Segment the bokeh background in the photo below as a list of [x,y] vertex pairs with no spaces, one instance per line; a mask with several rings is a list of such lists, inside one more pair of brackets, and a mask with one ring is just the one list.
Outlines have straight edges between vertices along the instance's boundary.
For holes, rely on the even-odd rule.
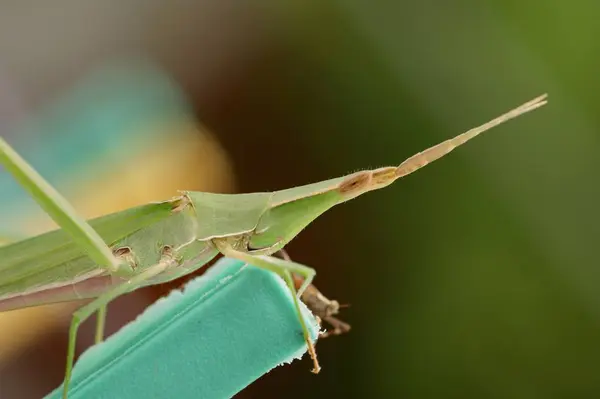
[[[352,305],[342,315],[353,326],[351,334],[321,342],[318,348],[324,370],[317,378],[309,373],[308,359],[274,370],[239,394],[238,398],[391,398],[600,398],[600,271],[596,253],[600,227],[600,189],[595,179],[600,166],[600,118],[597,110],[600,16],[597,2],[555,2],[499,0],[413,1],[164,2],[153,0],[57,1],[0,2],[0,134],[45,170],[82,213],[92,216],[144,202],[172,197],[177,189],[229,192],[267,191],[322,180],[364,168],[395,164],[431,145],[484,122],[544,92],[550,93],[550,105],[482,136],[456,152],[392,186],[334,209],[305,230],[287,249],[296,260],[318,268],[317,285],[326,295]],[[40,398],[61,382],[71,304],[0,314],[0,399]],[[10,238],[50,229],[50,221],[21,199],[5,178],[1,193],[0,233]],[[114,332],[175,285],[147,289],[117,300],[109,309],[108,332]],[[80,330],[79,353],[93,342],[93,320]],[[117,104],[124,96],[142,107],[134,114]],[[110,74],[111,68],[126,72],[119,78]]]

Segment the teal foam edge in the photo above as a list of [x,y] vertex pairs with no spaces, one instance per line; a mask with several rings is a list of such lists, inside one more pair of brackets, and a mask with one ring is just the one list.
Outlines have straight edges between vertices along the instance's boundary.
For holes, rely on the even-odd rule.
[[[274,368],[302,357],[307,350],[297,317],[291,294],[280,277],[273,273],[224,257],[201,276],[188,283],[182,291],[176,290],[149,307],[142,315],[100,344],[92,347],[82,354],[74,368],[69,394],[70,399],[86,398],[93,399],[139,398],[222,399],[231,397]],[[315,318],[305,306],[301,304],[314,341],[318,337],[319,328]],[[62,385],[44,399],[59,399],[62,394]]]

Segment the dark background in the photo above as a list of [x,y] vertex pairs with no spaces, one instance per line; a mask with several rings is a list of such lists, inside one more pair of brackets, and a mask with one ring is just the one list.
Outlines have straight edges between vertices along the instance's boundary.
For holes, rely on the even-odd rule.
[[[330,297],[352,305],[342,315],[353,327],[351,334],[318,344],[323,371],[317,378],[309,373],[308,359],[275,370],[239,394],[239,398],[285,397],[290,398],[372,397],[445,398],[588,398],[600,396],[600,303],[597,253],[600,190],[595,179],[600,166],[597,67],[600,6],[594,2],[422,1],[246,2],[122,1],[84,2],[61,0],[51,4],[38,1],[0,2],[0,69],[3,83],[16,94],[2,98],[4,121],[18,120],[16,109],[37,110],[90,70],[116,57],[149,56],[170,73],[187,94],[199,121],[212,133],[225,153],[234,184],[220,188],[227,192],[270,191],[334,177],[364,168],[397,164],[422,149],[482,123],[544,92],[550,93],[550,103],[542,109],[488,133],[440,161],[390,187],[337,207],[310,226],[287,248],[295,259],[318,269],[317,286]],[[61,383],[68,316],[1,363],[0,398],[37,398]],[[130,319],[166,288],[118,300],[128,304],[109,311],[111,332]],[[90,343],[92,324],[86,330]]]

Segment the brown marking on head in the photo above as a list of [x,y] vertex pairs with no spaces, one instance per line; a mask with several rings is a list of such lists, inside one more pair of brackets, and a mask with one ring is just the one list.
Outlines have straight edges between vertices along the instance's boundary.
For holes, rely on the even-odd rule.
[[363,172],[358,172],[350,176],[340,183],[338,190],[339,190],[339,193],[347,197],[353,197],[359,195],[364,192],[369,188],[372,178],[372,171],[361,171]]

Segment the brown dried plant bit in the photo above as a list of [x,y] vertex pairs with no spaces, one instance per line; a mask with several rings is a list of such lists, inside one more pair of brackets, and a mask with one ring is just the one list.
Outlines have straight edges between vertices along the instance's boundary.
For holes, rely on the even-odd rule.
[[[340,335],[348,332],[352,329],[349,324],[335,317],[339,312],[340,308],[344,307],[335,300],[331,300],[326,297],[318,290],[314,284],[310,284],[302,294],[301,299],[313,314],[317,317],[320,325],[322,320],[326,322],[332,327],[332,330],[321,333],[320,338],[326,338],[333,335]],[[304,281],[299,275],[293,276],[296,289],[299,289]],[[291,261],[290,257],[285,250],[281,249],[278,253],[284,260]]]

